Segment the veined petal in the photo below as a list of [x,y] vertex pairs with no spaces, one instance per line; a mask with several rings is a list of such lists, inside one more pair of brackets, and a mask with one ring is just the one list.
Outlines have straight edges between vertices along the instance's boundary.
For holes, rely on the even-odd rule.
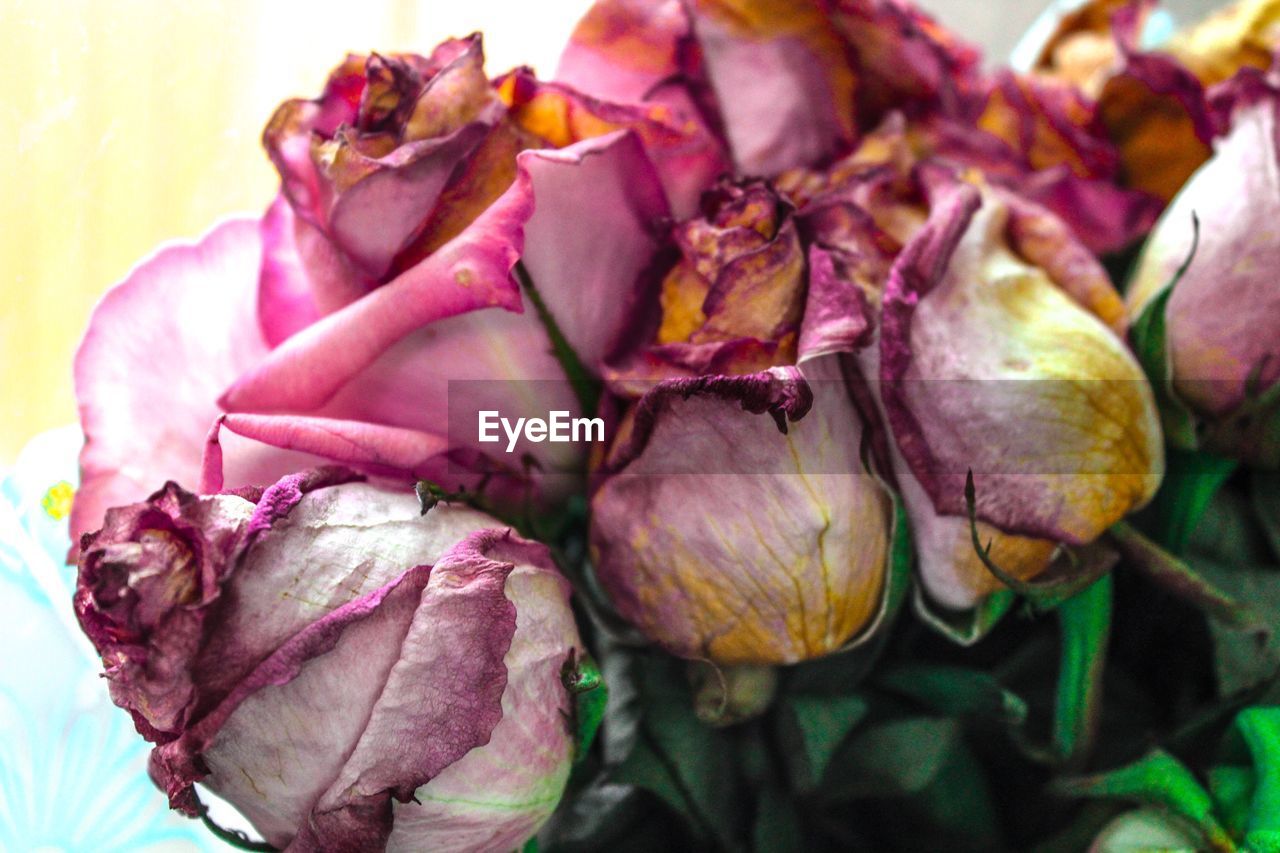
[[805,373],[819,383],[815,394],[796,367],[741,377],[708,377],[662,383],[640,400],[629,435],[624,434],[593,497],[592,544],[599,579],[620,612],[673,654],[725,663],[792,663],[837,650],[867,624],[878,607],[886,570],[890,510],[887,495],[859,461],[860,421],[846,392],[834,356],[807,363]]
[[963,516],[965,473],[974,471],[979,517],[1007,531],[1070,543],[1084,544],[1152,496],[1163,474],[1163,448],[1152,392],[1137,363],[1120,339],[1043,271],[1013,254],[1006,245],[1007,208],[989,198],[984,205],[972,188],[954,184],[940,193],[929,224],[897,259],[886,294],[879,369],[882,399],[901,454],[940,514]]

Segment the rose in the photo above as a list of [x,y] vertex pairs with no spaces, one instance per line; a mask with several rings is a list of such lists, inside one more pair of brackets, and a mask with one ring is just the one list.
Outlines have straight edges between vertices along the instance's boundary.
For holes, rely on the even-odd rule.
[[861,422],[841,378],[839,356],[860,333],[857,295],[835,281],[820,261],[808,269],[791,207],[764,183],[723,184],[704,200],[704,215],[675,226],[672,237],[680,256],[668,269],[662,287],[662,319],[651,344],[634,353],[608,377],[624,408],[615,441],[594,476],[590,538],[596,575],[618,612],[673,654],[730,665],[791,663],[836,651],[874,630],[887,588],[891,511],[888,493],[860,464]]
[[1073,227],[1077,237],[1098,255],[1123,249],[1145,234],[1158,216],[1164,201],[1150,193],[1123,187],[1122,153],[1110,138],[1100,105],[1069,81],[1002,70],[989,79],[982,95],[972,99],[965,116],[933,116],[914,135],[919,150],[964,166],[980,168],[987,180],[1007,186],[1029,200],[1042,204]]
[[[557,77],[599,95],[628,102],[660,102],[709,119],[722,132],[741,173],[772,175],[792,168],[819,165],[846,154],[893,112],[903,113],[912,127],[914,143],[980,168],[1066,218],[1092,249],[1109,252],[1127,245],[1147,230],[1159,212],[1160,202],[1150,195],[1117,187],[1121,163],[1092,102],[1070,85],[1002,72],[990,77],[980,74],[977,53],[911,5],[888,2],[799,3],[727,2],[678,3],[671,0],[601,0],[581,20],[562,58]],[[758,85],[767,74],[769,87]]]
[[596,95],[629,103],[662,103],[698,116],[722,133],[740,173],[771,176],[790,168],[817,165],[847,152],[865,131],[875,127],[889,110],[903,110],[915,115],[954,110],[978,83],[978,54],[911,5],[885,0],[766,2],[759,0],[599,0],[577,26],[561,59],[556,78]]
[[[1280,418],[1273,398],[1280,367],[1276,341],[1280,333],[1280,292],[1272,274],[1280,262],[1275,223],[1280,213],[1280,188],[1276,176],[1280,160],[1277,114],[1280,92],[1276,77],[1249,68],[1213,91],[1213,101],[1228,132],[1217,142],[1213,157],[1193,175],[1158,223],[1138,263],[1128,296],[1130,314],[1145,329],[1160,324],[1164,346],[1150,354],[1153,374],[1171,379],[1167,415],[1183,414],[1181,427],[1171,422],[1170,439],[1184,447],[1201,446],[1263,466],[1280,467]],[[1189,261],[1184,274],[1173,283],[1180,265]],[[1198,242],[1193,216],[1199,218]]]
[[[722,166],[715,141],[662,105],[622,106],[598,101],[519,70],[491,83],[484,75],[479,37],[443,43],[431,56],[351,57],[333,73],[321,98],[284,104],[263,137],[282,176],[282,193],[260,223],[237,221],[221,225],[196,245],[166,248],[136,270],[97,308],[76,361],[77,391],[86,438],[73,532],[96,528],[106,507],[142,498],[151,483],[170,478],[206,486],[265,482],[318,456],[405,481],[420,477],[473,487],[485,482],[500,498],[527,499],[524,450],[535,460],[536,498],[551,500],[571,486],[584,451],[555,444],[522,445],[513,462],[485,457],[468,412],[495,408],[511,418],[579,408],[547,327],[561,331],[588,371],[597,370],[626,332],[655,241],[650,225],[684,206]],[[537,310],[513,269],[518,260],[536,290]]]
[[340,469],[316,469],[250,494],[192,495],[171,482],[145,502],[109,510],[103,530],[85,537],[74,605],[82,626],[102,657],[113,701],[133,715],[138,731],[154,744],[150,773],[175,808],[194,816],[200,808],[192,783],[199,782],[235,804],[272,845],[314,849],[514,849],[551,813],[566,781],[574,747],[565,720],[570,707],[560,671],[581,652],[564,582],[543,546],[520,539],[492,519],[469,509],[442,504],[422,518],[413,492],[391,491],[358,482]]
[[1033,70],[1037,75],[1073,83],[1096,104],[1097,115],[1120,154],[1120,177],[1124,185],[1154,195],[1167,203],[1209,154],[1214,128],[1205,104],[1204,83],[1174,55],[1142,48],[1142,37],[1152,3],[1093,0],[1064,15],[1043,45],[1037,50]]
[[1118,333],[1124,326],[1123,305],[1099,263],[1056,216],[1015,194],[985,185],[976,175],[970,185],[936,162],[915,160],[900,129],[891,125],[826,172],[788,174],[779,180],[802,205],[798,214],[818,249],[832,258],[834,276],[857,288],[868,308],[866,343],[856,349],[855,393],[874,399],[886,439],[878,448],[881,468],[893,475],[910,519],[923,586],[935,600],[952,609],[970,608],[1002,585],[983,563],[972,544],[965,498],[967,473],[974,472],[979,537],[1003,569],[1024,579],[1044,572],[1061,545],[1083,546],[1153,495],[1163,473],[1163,451],[1151,388]]

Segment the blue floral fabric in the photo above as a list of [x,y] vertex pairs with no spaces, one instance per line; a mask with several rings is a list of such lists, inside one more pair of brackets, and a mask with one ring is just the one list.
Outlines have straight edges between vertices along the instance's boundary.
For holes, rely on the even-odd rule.
[[64,563],[69,546],[68,515],[77,480],[78,429],[68,428],[43,434],[30,443],[0,483],[0,851],[181,851],[230,850],[196,822],[169,810],[164,796],[145,773],[149,747],[135,732],[130,717],[111,703],[98,659],[76,623],[71,604],[76,569]]

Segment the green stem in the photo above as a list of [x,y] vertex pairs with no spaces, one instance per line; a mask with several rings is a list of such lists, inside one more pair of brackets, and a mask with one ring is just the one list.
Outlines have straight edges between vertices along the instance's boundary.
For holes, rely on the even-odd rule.
[[585,366],[566,338],[541,296],[522,261],[518,261],[513,268],[513,273],[528,296],[551,341],[553,352],[565,373],[585,415],[590,416],[597,412],[601,392],[600,383]]
[[1127,523],[1122,521],[1112,526],[1109,531],[1110,537],[1127,559],[1128,563],[1148,577],[1152,582],[1225,624],[1242,630],[1256,632],[1264,642],[1270,631],[1267,622],[1246,605],[1238,602],[1200,576],[1188,565]]
[[1054,722],[1054,747],[1057,754],[1068,765],[1079,764],[1088,754],[1096,735],[1101,705],[1102,681],[1110,632],[1112,609],[1112,578],[1105,574],[1079,595],[1065,601],[1058,607],[1061,640],[1060,663]]

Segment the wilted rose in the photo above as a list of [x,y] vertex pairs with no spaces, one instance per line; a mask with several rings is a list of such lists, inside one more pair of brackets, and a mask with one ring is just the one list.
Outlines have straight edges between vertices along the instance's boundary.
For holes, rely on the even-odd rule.
[[[1136,320],[1149,310],[1162,311],[1166,351],[1155,355],[1166,359],[1175,397],[1200,421],[1198,435],[1178,435],[1179,443],[1200,443],[1213,450],[1269,467],[1280,466],[1280,413],[1273,398],[1280,371],[1280,292],[1274,273],[1280,265],[1280,120],[1280,83],[1273,77],[1249,68],[1214,92],[1215,102],[1229,131],[1216,144],[1214,156],[1188,181],[1155,228],[1139,262],[1128,296],[1130,312]],[[1156,299],[1189,257],[1191,263],[1163,302]],[[1195,241],[1193,215],[1199,218],[1199,240]]]
[[216,489],[223,484],[264,483],[319,456],[407,482],[418,476],[466,486],[484,481],[526,498],[524,453],[533,457],[538,497],[549,498],[571,485],[584,451],[560,444],[521,445],[510,461],[486,456],[473,429],[449,429],[460,412],[496,409],[511,418],[580,408],[547,329],[555,324],[589,371],[597,371],[627,333],[646,267],[657,244],[652,225],[691,202],[724,165],[716,140],[661,104],[623,106],[597,101],[559,84],[540,83],[524,68],[491,82],[485,75],[479,36],[443,43],[429,56],[352,56],[332,74],[320,98],[285,103],[271,120],[263,139],[281,175],[282,192],[261,222],[229,221],[195,245],[165,248],[103,299],[75,362],[86,442],[73,530],[95,529],[106,507],[140,499],[152,483],[171,478]]
[[413,492],[383,491],[334,468],[293,475],[256,494],[193,495],[171,483],[144,502],[111,510],[101,531],[85,536],[74,609],[102,658],[113,701],[131,713],[139,732],[154,744],[150,773],[175,808],[194,816],[201,808],[192,784],[199,782],[234,804],[273,846],[292,849],[512,850],[533,833],[554,808],[567,779],[574,747],[566,722],[570,707],[561,672],[582,650],[568,603],[569,590],[543,546],[520,539],[492,519],[468,509],[440,505],[422,518]]
[[1204,83],[1173,54],[1142,47],[1142,35],[1153,4],[1132,0],[1092,0],[1064,16],[1040,50],[1033,69],[1036,74],[1053,80],[1070,82],[1095,103],[1096,112],[1120,156],[1119,178],[1123,185],[1169,201],[1195,169],[1209,156],[1214,130],[1205,102]]
[[556,78],[600,96],[632,103],[662,103],[699,117],[722,135],[740,173],[773,176],[787,169],[821,164],[845,153],[891,109],[921,116],[935,110],[954,110],[979,80],[978,53],[910,4],[881,0],[766,2],[759,0],[599,0],[572,33]]
[[844,387],[839,357],[861,333],[858,295],[833,277],[825,260],[807,263],[790,205],[764,183],[724,184],[704,200],[704,215],[677,225],[672,236],[680,254],[662,282],[662,319],[651,344],[637,351],[609,376],[623,408],[615,441],[596,473],[592,505],[591,543],[597,577],[619,612],[656,642],[678,655],[726,664],[786,664],[837,651],[874,625],[886,589],[892,514],[887,490],[863,467],[859,454],[863,432],[861,419]]
[[857,348],[856,382],[876,404],[887,440],[878,446],[882,466],[892,472],[908,513],[924,587],[941,605],[968,608],[1001,585],[973,548],[965,499],[966,474],[974,471],[979,536],[1005,571],[1026,579],[1046,570],[1062,545],[1084,545],[1153,495],[1163,473],[1163,447],[1151,388],[1123,340],[1124,306],[1097,260],[1055,215],[1011,192],[965,181],[933,161],[916,162],[901,135],[891,128],[827,172],[787,175],[786,182],[803,202],[799,214],[817,247],[831,256],[836,276],[856,286],[871,310],[866,345]]

